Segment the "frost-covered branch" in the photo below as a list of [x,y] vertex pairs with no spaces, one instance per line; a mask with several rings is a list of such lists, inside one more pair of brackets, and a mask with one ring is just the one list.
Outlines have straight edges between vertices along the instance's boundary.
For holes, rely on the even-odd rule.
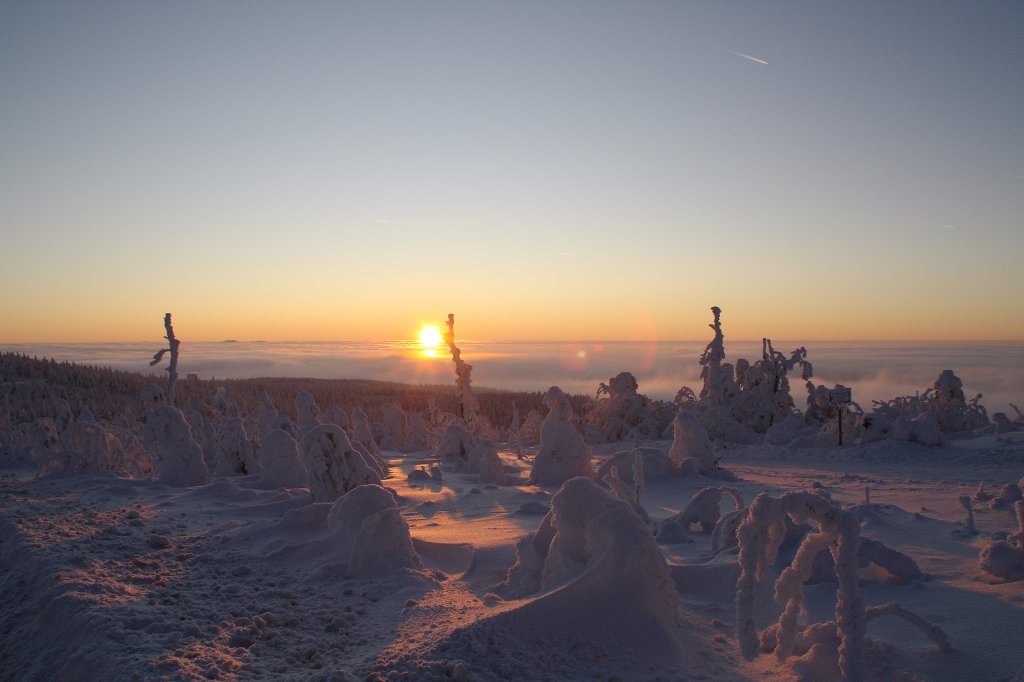
[[836,608],[836,627],[839,637],[839,668],[844,682],[859,682],[864,679],[863,661],[864,657],[865,612],[858,585],[858,553],[860,541],[859,523],[852,512],[838,508],[826,498],[812,493],[787,493],[777,499],[762,492],[754,501],[738,530],[740,575],[736,585],[737,633],[742,653],[749,661],[756,657],[760,649],[761,637],[754,616],[755,594],[758,583],[763,582],[785,536],[787,515],[794,523],[814,522],[820,529],[806,536],[791,565],[784,570],[775,585],[775,600],[785,609],[774,628],[777,656],[785,659],[792,651],[797,628],[797,616],[803,604],[803,585],[811,570],[813,557],[821,550],[827,548],[833,556],[838,584]]
[[944,631],[939,627],[929,623],[919,616],[896,603],[892,602],[881,605],[868,607],[865,612],[866,621],[887,615],[899,617],[918,628],[921,632],[934,641],[940,650],[944,652],[951,652],[952,648]]

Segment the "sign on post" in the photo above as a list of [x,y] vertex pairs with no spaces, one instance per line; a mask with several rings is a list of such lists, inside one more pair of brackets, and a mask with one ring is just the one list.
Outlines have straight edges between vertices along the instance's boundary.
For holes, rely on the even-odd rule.
[[852,389],[847,387],[838,386],[830,391],[830,400],[833,405],[845,405],[852,402]]
[[843,436],[842,432],[843,416],[843,408],[852,401],[852,389],[838,385],[830,391],[830,403],[839,407],[838,422],[838,445],[842,447]]

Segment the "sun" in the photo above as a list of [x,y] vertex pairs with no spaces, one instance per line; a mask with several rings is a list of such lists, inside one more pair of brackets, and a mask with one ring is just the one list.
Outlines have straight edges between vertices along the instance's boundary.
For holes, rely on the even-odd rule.
[[443,338],[437,326],[431,325],[426,325],[419,331],[419,342],[424,354],[431,357],[435,356],[437,347],[442,342]]

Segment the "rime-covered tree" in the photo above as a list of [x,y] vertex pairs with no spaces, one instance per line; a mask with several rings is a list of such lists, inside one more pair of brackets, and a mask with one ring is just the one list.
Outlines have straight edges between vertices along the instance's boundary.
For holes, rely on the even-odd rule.
[[166,393],[166,401],[169,406],[174,406],[174,395],[175,383],[177,379],[177,369],[180,341],[175,336],[172,324],[171,313],[166,313],[164,318],[165,336],[168,342],[168,347],[160,350],[154,356],[149,366],[154,366],[160,363],[165,353],[170,353],[169,365],[166,371],[168,372],[168,385]]

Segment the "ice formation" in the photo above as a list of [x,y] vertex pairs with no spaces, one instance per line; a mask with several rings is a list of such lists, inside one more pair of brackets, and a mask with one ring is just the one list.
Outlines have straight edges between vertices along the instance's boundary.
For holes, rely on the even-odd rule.
[[540,443],[528,483],[535,485],[559,485],[576,476],[593,477],[590,449],[572,423],[572,409],[567,396],[557,387],[550,387],[544,397],[544,403],[550,410],[541,427]]
[[212,477],[204,459],[202,450],[194,440],[183,413],[170,405],[162,405],[147,415],[142,428],[142,444],[155,455],[159,472],[158,481],[174,486],[188,486],[203,485],[209,483]]

